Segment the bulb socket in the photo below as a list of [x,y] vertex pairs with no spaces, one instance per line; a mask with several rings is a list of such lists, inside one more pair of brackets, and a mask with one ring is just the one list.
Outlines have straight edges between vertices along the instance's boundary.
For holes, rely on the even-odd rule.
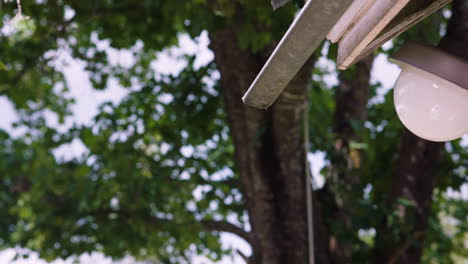
[[468,62],[462,59],[442,51],[436,48],[412,42],[410,42],[405,44],[402,48],[393,54],[389,59],[392,62],[403,67],[404,67],[404,64],[408,64],[433,74],[457,85],[464,89],[468,90]]

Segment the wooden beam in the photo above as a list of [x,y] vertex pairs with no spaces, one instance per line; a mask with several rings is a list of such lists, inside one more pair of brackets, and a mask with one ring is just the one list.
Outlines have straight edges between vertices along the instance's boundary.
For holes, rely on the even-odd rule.
[[309,0],[305,5],[257,77],[247,92],[242,99],[244,103],[257,108],[265,109],[272,105],[273,103],[304,64],[317,48],[326,36],[350,6],[354,0]]
[[452,0],[438,0],[434,1],[419,1],[419,4],[409,6],[402,11],[400,16],[399,15],[384,30],[362,53],[353,63],[353,64],[363,59],[388,41],[396,37],[431,15],[432,14],[452,2]]
[[337,63],[339,69],[345,69],[349,67],[369,45],[411,0],[378,0],[348,33],[342,39],[339,44]]
[[337,43],[354,25],[356,23],[361,19],[363,15],[365,15],[370,8],[375,2],[377,0],[355,0],[345,13],[340,19],[327,36],[327,39],[333,43]]

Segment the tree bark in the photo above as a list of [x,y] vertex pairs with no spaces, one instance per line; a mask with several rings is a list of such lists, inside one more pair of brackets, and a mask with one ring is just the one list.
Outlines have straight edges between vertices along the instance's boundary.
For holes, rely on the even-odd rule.
[[[413,264],[421,262],[423,234],[427,227],[428,219],[430,215],[432,203],[432,194],[435,184],[437,176],[436,170],[442,156],[444,144],[427,141],[417,137],[405,129],[401,138],[399,150],[399,157],[397,163],[397,167],[392,180],[388,203],[391,210],[395,210],[401,223],[397,228],[403,228],[410,231],[403,232],[394,230],[395,225],[381,227],[378,232],[376,246],[376,263],[402,263]],[[404,198],[410,201],[414,205],[410,207],[400,204],[399,198]],[[401,233],[401,238],[395,241],[394,231]]]
[[211,36],[211,48],[215,54],[215,61],[221,74],[222,91],[230,129],[234,142],[236,163],[240,176],[241,187],[246,203],[253,235],[252,241],[253,254],[252,263],[278,264],[283,263],[308,263],[307,219],[305,171],[305,156],[302,120],[307,99],[307,86],[310,82],[313,59],[308,61],[275,104],[268,110],[258,110],[243,104],[241,98],[259,71],[264,62],[264,56],[239,49],[236,27],[229,27]]
[[[359,168],[362,161],[362,151],[350,148],[350,141],[360,141],[351,122],[363,122],[367,117],[367,107],[370,91],[370,77],[374,56],[369,56],[362,61],[358,63],[348,72],[341,72],[339,76],[340,83],[337,89],[335,98],[336,104],[333,126],[334,133],[336,134],[335,145],[337,156],[332,162],[334,173],[332,173],[327,189],[332,185],[341,191],[336,192],[332,200],[334,210],[327,210],[327,219],[339,221],[344,232],[349,231],[352,227],[352,212],[356,205],[349,202],[356,200],[351,197],[353,191],[359,183],[359,176],[352,173],[352,169]],[[330,250],[332,257],[333,263],[350,263],[352,256],[352,242],[339,239],[334,235],[330,235]]]
[[343,146],[347,148],[350,140],[356,139],[356,134],[351,124],[352,120],[357,120],[364,121],[367,117],[367,107],[370,91],[370,77],[372,66],[373,66],[374,56],[370,55],[360,62],[355,65],[354,74],[351,76],[347,76],[343,71],[339,77],[340,82],[336,94],[336,107],[334,119],[334,131],[337,135],[338,140],[343,141],[338,144],[339,149]]
[[439,45],[440,48],[451,54],[466,60],[468,61],[468,1],[462,0],[454,0],[452,15],[447,29],[447,33]]

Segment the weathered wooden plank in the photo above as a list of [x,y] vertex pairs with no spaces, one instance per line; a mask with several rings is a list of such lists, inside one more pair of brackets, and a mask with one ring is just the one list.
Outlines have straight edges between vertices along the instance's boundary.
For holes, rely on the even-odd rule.
[[364,50],[352,64],[356,63],[363,59],[388,41],[396,37],[431,15],[454,0],[438,0],[434,1],[420,0],[418,4],[413,4],[413,2],[399,14],[370,45]]
[[350,6],[354,0],[309,0],[299,14],[249,89],[242,99],[244,103],[258,108],[265,109],[269,107],[276,99],[296,74],[325,38],[332,28]]
[[342,39],[339,44],[337,64],[339,69],[347,69],[367,47],[384,29],[411,0],[378,0],[348,33]]
[[370,7],[374,4],[376,0],[355,0],[352,4],[340,19],[327,36],[327,39],[334,43],[338,42],[352,27],[356,23],[361,19],[364,14],[366,14]]

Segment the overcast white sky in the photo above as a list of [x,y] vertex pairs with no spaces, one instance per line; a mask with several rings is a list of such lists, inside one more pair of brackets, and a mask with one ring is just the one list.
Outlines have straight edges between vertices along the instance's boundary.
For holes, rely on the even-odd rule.
[[[104,91],[97,91],[92,88],[82,63],[72,59],[66,52],[62,52],[60,58],[68,62],[68,66],[63,69],[70,88],[70,95],[76,99],[76,103],[73,107],[73,116],[67,122],[67,127],[74,122],[79,123],[90,124],[100,104],[107,101],[118,102],[130,91],[119,87],[116,81],[111,81],[109,88]],[[213,59],[213,54],[207,47],[209,42],[206,32],[199,37],[196,43],[184,35],[180,37],[180,47],[171,49],[160,54],[157,61],[153,65],[158,72],[165,73],[177,73],[184,67],[184,63],[175,59],[179,55],[189,53],[197,56],[196,65],[204,65]],[[372,82],[380,81],[383,85],[382,94],[392,88],[400,71],[396,66],[388,63],[384,55],[378,55],[372,74]],[[11,103],[4,97],[0,97],[0,127],[15,135],[21,132],[13,130],[11,125],[17,118]],[[67,159],[76,156],[85,151],[84,146],[77,140],[70,145],[63,147],[56,151],[56,155]],[[319,173],[324,164],[324,153],[317,153],[309,156],[312,166],[313,173],[316,180],[320,185],[323,181]],[[109,49],[108,44],[103,40],[99,46],[109,51],[115,63],[127,63],[131,58],[128,52],[121,52]],[[223,237],[226,246],[234,246],[249,254],[250,250],[246,243],[226,233]],[[81,257],[82,264],[110,264],[111,260],[106,258],[99,254],[85,255]],[[0,264],[9,263],[15,254],[15,250],[10,249],[0,253]],[[11,264],[45,264],[34,255],[31,259],[12,261]],[[225,258],[221,263],[225,264],[232,263],[244,263],[240,258]],[[193,263],[211,263],[202,257],[197,257]],[[52,116],[49,120],[50,125],[57,125],[57,121]],[[72,263],[71,260],[67,261],[57,260],[54,264]],[[322,59],[319,64],[334,67]],[[337,79],[331,75],[327,80],[332,83]]]

